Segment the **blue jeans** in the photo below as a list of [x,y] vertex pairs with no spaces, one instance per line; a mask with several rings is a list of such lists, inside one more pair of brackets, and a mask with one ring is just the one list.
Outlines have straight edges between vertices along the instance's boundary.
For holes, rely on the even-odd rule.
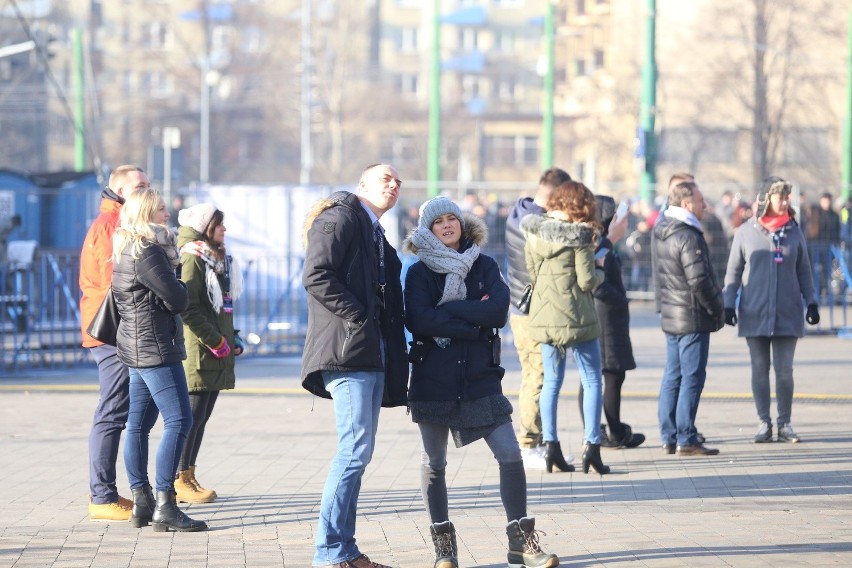
[[[600,421],[602,409],[601,353],[598,338],[570,346],[580,374],[580,380],[584,390],[583,408],[584,416],[584,440],[592,444],[600,444]],[[557,442],[557,413],[558,399],[565,373],[565,352],[552,344],[541,344],[543,362],[544,380],[540,401],[543,441],[548,442]]]
[[666,364],[659,397],[659,417],[662,444],[697,445],[697,431],[694,424],[706,377],[706,368],[709,350],[710,334],[704,332],[680,335],[665,333],[667,345],[666,356]]
[[358,499],[363,475],[372,458],[384,386],[384,372],[353,371],[349,372],[323,372],[324,385],[333,398],[338,439],[337,452],[331,464],[324,488],[320,505],[320,514],[315,542],[316,550],[313,566],[325,566],[339,563],[356,558],[361,554],[355,542],[355,529]]
[[149,434],[155,423],[159,414],[163,415],[164,431],[157,450],[155,486],[157,491],[173,491],[179,458],[192,423],[192,417],[185,374],[181,361],[173,364],[150,368],[130,368],[130,407],[124,451],[126,469],[131,489],[149,486],[147,467],[148,458]]
[[89,349],[98,366],[99,396],[89,437],[90,493],[94,504],[116,503],[119,496],[116,485],[116,464],[118,455],[120,438],[128,418],[129,406],[129,375],[127,367],[117,359],[115,346],[103,345]]

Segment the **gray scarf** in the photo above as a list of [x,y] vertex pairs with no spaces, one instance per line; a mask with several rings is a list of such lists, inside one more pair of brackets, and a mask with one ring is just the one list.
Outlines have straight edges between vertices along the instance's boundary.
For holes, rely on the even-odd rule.
[[[464,280],[473,264],[480,254],[480,247],[474,243],[468,249],[461,253],[446,246],[429,230],[419,227],[411,235],[411,243],[417,247],[416,253],[419,259],[432,271],[441,274],[446,274],[443,294],[437,304],[439,306],[450,301],[463,300],[468,296]],[[435,341],[440,347],[445,348],[451,343],[449,338],[435,337]]]
[[180,264],[180,256],[176,244],[176,239],[174,234],[167,226],[150,223],[150,226],[154,233],[154,242],[163,248],[167,256],[170,265],[172,269],[176,269]]

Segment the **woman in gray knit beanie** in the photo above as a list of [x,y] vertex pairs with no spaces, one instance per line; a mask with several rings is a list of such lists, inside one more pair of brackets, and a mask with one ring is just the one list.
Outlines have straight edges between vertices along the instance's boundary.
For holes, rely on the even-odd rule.
[[558,565],[558,558],[541,550],[533,518],[527,516],[526,479],[519,446],[511,422],[512,405],[502,393],[501,381],[505,371],[500,365],[500,328],[504,326],[508,317],[509,290],[494,259],[481,253],[487,234],[485,222],[473,216],[463,217],[459,206],[446,197],[435,197],[421,205],[418,225],[408,236],[403,247],[420,259],[407,272],[405,283],[406,325],[413,335],[409,356],[412,366],[409,402],[413,421],[418,424],[423,444],[421,487],[436,554],[435,566],[458,567],[455,527],[449,520],[447,487],[445,476],[448,441],[450,433],[457,448],[484,438],[499,465],[501,497],[508,522],[506,529],[509,540],[508,564],[551,568]]

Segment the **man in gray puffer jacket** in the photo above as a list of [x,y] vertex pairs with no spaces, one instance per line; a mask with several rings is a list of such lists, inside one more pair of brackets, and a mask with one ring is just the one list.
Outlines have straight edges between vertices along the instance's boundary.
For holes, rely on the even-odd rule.
[[709,351],[709,335],[723,327],[724,310],[720,285],[714,273],[700,223],[705,208],[703,196],[697,184],[692,181],[683,181],[669,190],[668,207],[655,226],[653,248],[656,301],[667,343],[667,360],[659,398],[660,429],[664,453],[687,456],[719,454],[719,450],[703,447],[695,427],[695,419],[706,376],[706,367]]

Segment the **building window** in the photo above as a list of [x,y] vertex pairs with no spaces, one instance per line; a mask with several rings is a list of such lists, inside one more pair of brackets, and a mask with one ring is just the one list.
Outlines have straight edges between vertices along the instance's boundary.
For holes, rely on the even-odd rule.
[[733,129],[711,129],[710,128],[672,128],[664,130],[660,138],[660,158],[662,162],[694,165],[711,163],[720,164],[732,164],[737,162],[737,131]]
[[575,7],[576,5],[576,14],[579,15],[583,15],[586,13],[585,0],[576,0]]
[[257,53],[263,51],[265,47],[265,37],[262,30],[256,26],[245,26],[240,32],[240,39],[241,43],[240,48],[243,53]]
[[153,49],[163,49],[168,47],[170,36],[167,26],[161,22],[151,22],[148,26],[147,32],[142,39],[142,44],[146,47]]
[[819,164],[823,165],[831,163],[832,158],[827,128],[791,128],[785,130],[783,140],[783,162],[788,165],[809,164]]
[[507,30],[496,30],[494,33],[494,47],[496,51],[503,53],[515,53],[516,37],[515,32]]
[[605,55],[604,50],[600,49],[594,49],[594,65],[595,69],[603,69],[605,64]]
[[497,94],[499,99],[506,102],[514,102],[517,98],[519,89],[514,79],[510,78],[503,78],[498,81],[497,90]]
[[415,137],[410,135],[400,135],[384,143],[382,154],[395,164],[414,164],[419,162],[420,158]]
[[575,60],[575,75],[579,77],[579,76],[583,76],[587,75],[586,60],[579,58]]
[[485,147],[485,159],[486,165],[498,167],[515,167],[536,165],[538,161],[538,139],[534,136],[486,136],[484,141]]
[[400,74],[398,77],[398,89],[401,94],[411,97],[417,97],[418,77],[416,74]]
[[459,30],[459,45],[462,50],[469,51],[474,51],[478,50],[479,42],[479,37],[478,30],[469,28]]
[[400,31],[399,43],[398,47],[401,52],[412,52],[417,51],[418,43],[418,30],[415,28],[409,27],[407,28],[402,28]]

